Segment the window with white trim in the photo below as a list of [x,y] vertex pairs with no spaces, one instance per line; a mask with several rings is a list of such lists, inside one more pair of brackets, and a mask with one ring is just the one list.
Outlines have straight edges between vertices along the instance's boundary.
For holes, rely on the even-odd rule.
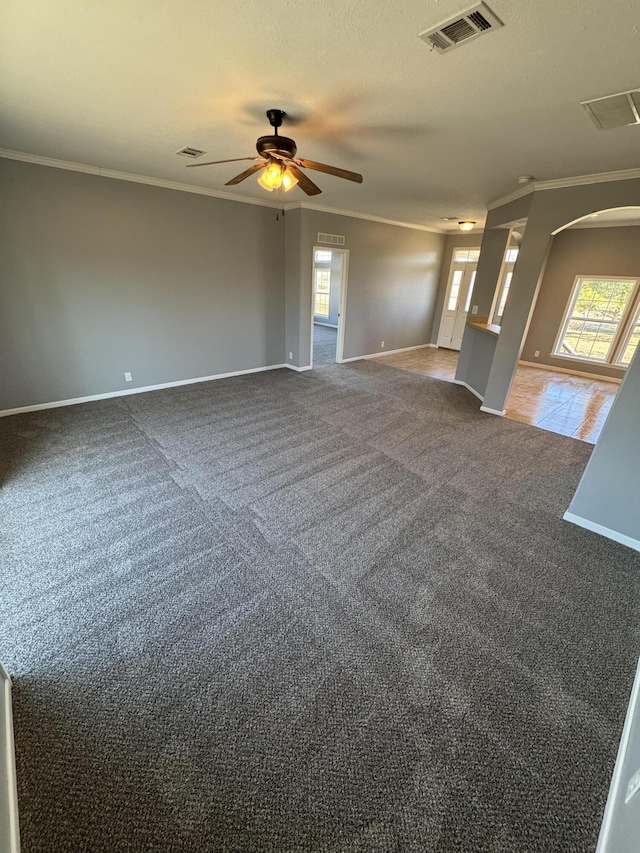
[[498,295],[495,304],[495,308],[492,319],[492,324],[501,325],[502,319],[508,296],[516,260],[518,256],[518,248],[511,248],[506,251],[503,265],[501,281],[498,290]]
[[586,276],[577,276],[552,355],[583,361],[628,367],[640,339],[640,292],[637,278],[617,278]]
[[320,269],[316,268],[314,278],[314,315],[328,318],[330,315],[330,291],[331,269]]
[[[480,248],[472,248],[470,249],[455,249],[452,261],[452,275],[446,310],[451,311],[456,311],[458,307],[458,302],[465,269],[467,264],[472,265],[477,264],[480,253]],[[472,295],[473,287],[475,280],[476,270],[472,269],[471,279],[467,290],[464,311],[468,312]]]

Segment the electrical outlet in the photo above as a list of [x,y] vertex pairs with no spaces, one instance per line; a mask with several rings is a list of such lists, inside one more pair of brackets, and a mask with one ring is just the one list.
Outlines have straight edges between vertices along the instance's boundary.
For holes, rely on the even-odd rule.
[[385,344],[385,342],[383,341],[381,341],[381,348],[384,348]]
[[132,373],[130,372],[126,372],[125,371],[124,376],[126,382],[131,382],[132,380]]
[[534,353],[534,357],[537,358],[540,356],[540,351],[538,350],[537,349]]
[[288,356],[289,360],[293,360],[293,353],[291,352],[289,352]]
[[472,312],[471,310],[472,315],[477,315],[478,310],[478,306],[477,305],[473,305],[475,306],[472,306]]

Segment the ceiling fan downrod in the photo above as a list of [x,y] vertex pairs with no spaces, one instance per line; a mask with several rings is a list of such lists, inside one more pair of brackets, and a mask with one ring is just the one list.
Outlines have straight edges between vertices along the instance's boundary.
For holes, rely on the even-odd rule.
[[270,109],[266,111],[266,115],[271,125],[274,129],[274,135],[278,136],[278,128],[282,126],[283,120],[285,116],[285,112],[279,109]]

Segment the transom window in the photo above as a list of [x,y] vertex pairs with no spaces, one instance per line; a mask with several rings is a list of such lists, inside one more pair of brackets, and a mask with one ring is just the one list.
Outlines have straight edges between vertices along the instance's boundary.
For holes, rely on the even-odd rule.
[[614,278],[577,276],[554,349],[554,355],[578,360],[628,367],[640,339],[640,315],[638,278]]
[[477,263],[480,255],[480,248],[473,248],[471,249],[458,249],[454,251],[453,262],[454,264],[463,263]]

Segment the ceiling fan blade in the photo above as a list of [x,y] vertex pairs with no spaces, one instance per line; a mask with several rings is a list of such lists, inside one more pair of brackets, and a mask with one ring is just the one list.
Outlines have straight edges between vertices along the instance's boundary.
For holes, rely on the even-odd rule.
[[322,191],[310,178],[294,165],[290,165],[289,168],[298,180],[298,184],[305,193],[310,196],[320,194]]
[[263,158],[255,157],[246,157],[242,158],[238,158],[226,160],[215,161],[211,161],[199,163],[195,163],[187,164],[188,169],[189,168],[228,163],[252,160],[254,161]]
[[253,165],[224,184],[227,185],[234,185],[238,184],[256,172],[263,168],[266,162],[262,161]]
[[302,167],[318,171],[352,181],[359,183],[363,183],[363,176],[357,173],[306,159],[296,158],[295,162]]

